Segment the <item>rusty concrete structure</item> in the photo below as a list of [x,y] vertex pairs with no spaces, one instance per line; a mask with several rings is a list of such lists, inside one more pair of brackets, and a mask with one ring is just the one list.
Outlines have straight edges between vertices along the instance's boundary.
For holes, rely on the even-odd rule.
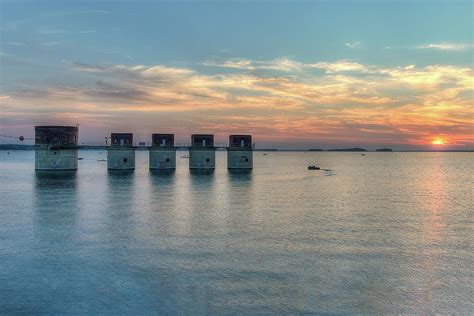
[[227,165],[228,169],[253,169],[253,154],[252,135],[229,135],[229,143],[227,149]]
[[54,171],[69,170],[77,170],[78,158],[78,126],[35,126],[35,169],[38,170]]
[[133,133],[112,133],[110,138],[112,142],[108,148],[108,152],[107,165],[109,170],[135,170],[135,154],[136,148],[133,144]]

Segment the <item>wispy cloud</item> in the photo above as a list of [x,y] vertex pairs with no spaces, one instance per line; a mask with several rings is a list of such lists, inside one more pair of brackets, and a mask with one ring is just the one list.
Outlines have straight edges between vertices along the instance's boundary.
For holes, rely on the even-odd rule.
[[415,48],[420,49],[432,49],[446,51],[462,51],[474,48],[474,44],[458,43],[430,43],[432,44],[427,44],[418,46]]
[[453,145],[473,145],[474,141],[472,130],[474,110],[472,104],[471,92],[474,88],[474,76],[472,68],[443,65],[420,67],[412,65],[387,68],[347,61],[305,63],[285,58],[266,61],[255,61],[243,59],[222,60],[202,63],[208,66],[222,68],[221,72],[210,74],[197,69],[162,65],[97,65],[82,63],[70,63],[70,70],[91,77],[89,86],[35,86],[15,91],[6,91],[0,116],[10,118],[23,117],[33,119],[31,113],[57,117],[60,112],[62,120],[81,120],[82,125],[100,126],[99,118],[104,118],[114,126],[132,125],[137,121],[136,129],[151,131],[158,125],[164,128],[189,129],[222,133],[244,131],[255,134],[260,139],[278,138],[284,140],[312,139],[327,142],[334,141],[395,144],[399,143],[426,144],[434,134],[444,133]]
[[193,74],[193,70],[185,68],[180,68],[168,67],[160,65],[152,66],[137,65],[133,66],[119,65],[93,65],[77,62],[73,64],[73,68],[80,71],[112,76],[142,78],[156,79],[171,78],[178,80],[186,78]]
[[52,41],[50,42],[45,42],[41,43],[42,46],[51,47],[51,46],[55,46],[61,43],[60,41]]
[[362,47],[362,43],[359,41],[352,41],[354,42],[349,42],[345,43],[345,47],[346,46],[353,49],[357,49]]
[[232,59],[218,60],[209,60],[201,64],[206,66],[238,69],[251,71],[258,70],[269,70],[287,72],[297,72],[312,69],[320,69],[324,70],[328,73],[342,72],[347,71],[357,71],[366,72],[370,70],[363,65],[349,60],[342,60],[330,63],[329,62],[309,63],[304,63],[285,58],[281,58],[268,61],[260,61],[244,59],[240,59],[230,58]]
[[248,70],[257,70],[259,69],[264,70],[287,71],[285,72],[301,70],[303,64],[296,61],[285,58],[281,58],[273,60],[267,61],[263,61],[243,59],[231,58],[232,59],[218,60],[209,60],[201,64],[208,66],[227,68],[243,69]]
[[334,63],[322,62],[308,65],[308,67],[318,68],[323,69],[328,73],[332,73],[348,71],[364,72],[368,72],[369,68],[359,63],[349,61],[345,60],[341,60],[343,61],[333,62]]

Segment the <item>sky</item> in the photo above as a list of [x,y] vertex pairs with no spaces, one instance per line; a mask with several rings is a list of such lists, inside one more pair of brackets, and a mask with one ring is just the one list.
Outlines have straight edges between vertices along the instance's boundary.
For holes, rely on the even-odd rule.
[[[102,143],[111,132],[133,132],[135,141],[151,141],[151,133],[175,133],[176,143],[189,143],[191,133],[214,133],[218,143],[225,143],[229,134],[252,134],[258,148],[278,148],[289,149],[362,147],[370,149],[389,147],[397,149],[474,149],[473,1],[467,1],[121,1],[0,1],[0,135],[33,137],[35,125],[79,125],[80,143]],[[12,139],[0,138],[1,143],[11,143]]]

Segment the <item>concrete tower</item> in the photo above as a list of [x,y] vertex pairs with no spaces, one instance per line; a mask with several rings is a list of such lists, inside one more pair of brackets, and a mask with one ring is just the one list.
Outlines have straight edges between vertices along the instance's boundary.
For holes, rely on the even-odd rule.
[[215,169],[215,152],[216,148],[214,146],[214,136],[209,134],[195,134],[191,136],[191,147],[189,147],[189,168],[192,169],[210,170]]
[[78,127],[72,126],[35,126],[35,170],[77,170],[78,152],[77,144],[78,142]]
[[133,133],[111,133],[111,144],[108,148],[108,154],[107,165],[109,170],[131,170],[135,169],[135,153],[136,147],[133,146]]
[[227,163],[228,169],[253,169],[253,159],[252,136],[250,135],[229,135],[229,143],[227,157]]
[[152,134],[152,145],[149,149],[149,168],[152,170],[172,170],[176,169],[176,149],[174,146],[174,134]]

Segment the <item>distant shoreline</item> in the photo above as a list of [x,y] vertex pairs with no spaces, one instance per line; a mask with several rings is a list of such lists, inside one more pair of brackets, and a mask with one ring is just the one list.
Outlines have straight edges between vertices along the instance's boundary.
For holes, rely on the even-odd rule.
[[[373,149],[375,150],[361,148],[329,149],[278,149],[270,148],[268,149],[262,148],[260,149],[256,149],[253,151],[260,152],[341,152],[380,153],[403,152],[474,152],[474,149],[466,150],[412,150],[408,149],[394,150],[387,150]],[[0,150],[11,150],[9,151],[18,150],[26,151],[30,150],[34,150],[34,145],[8,144],[0,144]],[[109,146],[79,146],[79,149],[84,150],[106,150]],[[183,149],[178,149],[179,151],[183,151]],[[144,150],[148,149],[145,146]]]

